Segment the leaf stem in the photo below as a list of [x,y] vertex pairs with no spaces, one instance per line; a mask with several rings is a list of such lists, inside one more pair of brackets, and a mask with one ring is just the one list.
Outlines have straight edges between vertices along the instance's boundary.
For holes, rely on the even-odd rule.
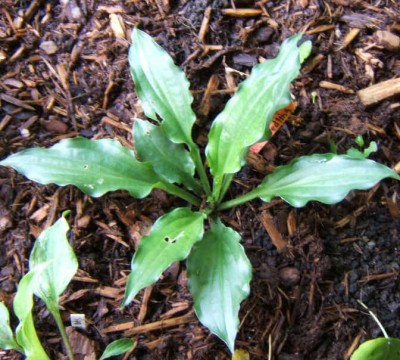
[[190,144],[189,145],[189,149],[196,168],[196,170],[199,176],[205,192],[208,198],[209,195],[210,197],[211,191],[210,184],[201,158],[200,153],[198,146],[194,143]]
[[74,360],[74,355],[67,335],[65,329],[58,306],[53,306],[49,307],[49,309],[52,314],[54,318],[62,338],[62,340],[66,349],[69,360]]
[[257,188],[241,196],[228,201],[222,203],[218,206],[218,210],[224,210],[240,205],[244,203],[252,200],[258,197],[259,196]]
[[367,310],[369,314],[375,321],[380,328],[385,338],[388,340],[390,339],[385,329],[381,323],[376,315],[360,300],[357,300],[357,302]]
[[203,189],[202,182],[199,181],[199,180],[189,176],[187,176],[184,180],[184,185],[194,192],[197,196],[201,196],[204,190]]
[[234,174],[225,174],[222,185],[221,194],[220,192],[219,202],[222,201],[231,184],[234,177]]
[[171,194],[179,197],[195,206],[200,206],[201,204],[201,200],[189,192],[173,184],[166,183],[162,182],[158,183],[157,183],[155,187],[163,190]]

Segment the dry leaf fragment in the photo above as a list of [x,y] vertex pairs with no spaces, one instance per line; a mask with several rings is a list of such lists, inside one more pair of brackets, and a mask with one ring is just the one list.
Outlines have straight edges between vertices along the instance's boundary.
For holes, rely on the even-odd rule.
[[[270,129],[273,136],[282,126],[289,118],[290,116],[295,110],[297,106],[297,102],[291,101],[291,103],[287,106],[286,107],[281,109],[275,113],[272,121],[270,125]],[[259,153],[268,141],[264,141],[264,142],[257,143],[251,146],[250,148],[250,152]]]
[[76,359],[83,360],[96,360],[96,345],[94,341],[90,339],[84,334],[77,331],[71,327],[67,327],[66,332]]
[[395,51],[400,49],[400,37],[394,34],[389,31],[382,31],[380,30],[375,32],[374,37],[377,43],[382,46],[386,49],[391,51]]
[[84,15],[81,9],[78,5],[76,1],[77,0],[60,0],[60,2],[63,6],[63,12],[70,22],[84,22]]
[[299,0],[299,4],[300,4],[302,8],[307,8],[309,4],[309,1],[307,0]]
[[22,89],[24,86],[23,82],[20,81],[14,78],[7,78],[9,79],[5,79],[3,82],[5,85],[13,87],[18,89]]
[[351,27],[354,28],[358,28],[362,29],[367,28],[376,28],[377,26],[381,21],[375,17],[360,13],[353,13],[348,15],[344,15],[339,19],[342,21],[346,23]]
[[58,50],[58,47],[55,42],[51,41],[45,41],[41,43],[40,46],[41,49],[47,53],[45,54],[51,55],[55,54]]
[[48,120],[43,120],[41,121],[41,125],[47,130],[53,132],[61,134],[64,134],[68,132],[68,125],[60,120],[59,120],[52,116],[50,116]]
[[4,50],[0,50],[0,63],[1,63],[5,60],[7,59],[7,55]]
[[368,64],[379,67],[379,68],[383,68],[383,62],[377,58],[372,55],[372,54],[367,52],[360,48],[355,50],[355,54],[362,60]]
[[283,251],[286,247],[287,246],[287,242],[282,236],[278,229],[275,225],[274,221],[270,213],[266,210],[264,210],[260,215],[260,219],[263,226],[268,233],[270,237],[272,242],[276,248],[278,252],[279,252]]
[[350,2],[350,0],[333,0],[333,3],[337,4],[337,5],[345,7],[349,6]]
[[109,14],[110,22],[110,26],[116,38],[126,39],[125,38],[126,31],[122,16],[118,14],[114,13]]
[[346,35],[344,39],[343,44],[336,50],[339,51],[347,47],[357,36],[360,32],[360,29],[358,28],[352,28]]

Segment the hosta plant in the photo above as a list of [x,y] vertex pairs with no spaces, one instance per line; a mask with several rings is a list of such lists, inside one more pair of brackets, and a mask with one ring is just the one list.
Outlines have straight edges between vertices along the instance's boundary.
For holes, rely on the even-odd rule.
[[202,323],[227,344],[232,353],[239,324],[238,313],[241,301],[249,295],[252,272],[251,265],[240,243],[241,238],[238,232],[224,224],[218,216],[222,211],[257,198],[267,202],[278,196],[293,206],[300,207],[313,200],[329,204],[340,202],[351,189],[368,189],[384,178],[400,178],[390,168],[361,156],[341,155],[330,153],[298,157],[287,165],[280,166],[263,180],[259,186],[238,198],[225,200],[225,196],[235,175],[244,165],[248,148],[253,144],[271,138],[270,126],[274,113],[291,103],[290,84],[298,75],[302,61],[310,50],[310,42],[298,45],[302,35],[295,35],[284,41],[276,58],[264,62],[254,67],[250,76],[240,84],[236,92],[213,122],[209,135],[204,158],[192,137],[192,131],[196,118],[191,106],[193,100],[185,74],[173,63],[172,58],[147,34],[136,29],[132,32],[132,44],[129,51],[130,71],[147,120],[135,119],[133,127],[134,152],[112,139],[89,140],[81,137],[62,141],[48,149],[38,148],[21,151],[1,161],[1,165],[12,167],[29,178],[43,184],[75,185],[85,193],[96,197],[113,190],[127,190],[133,197],[143,198],[156,188],[161,189],[186,201],[186,206],[175,208],[158,219],[147,236],[143,237],[133,257],[123,302],[126,307],[142,289],[155,282],[173,262],[186,260],[188,287],[193,296],[195,312]]

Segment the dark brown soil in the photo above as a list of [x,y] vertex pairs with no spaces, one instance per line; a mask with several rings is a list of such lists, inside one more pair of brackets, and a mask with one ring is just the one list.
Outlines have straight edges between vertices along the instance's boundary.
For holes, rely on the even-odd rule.
[[[184,69],[191,81],[199,120],[195,132],[198,142],[202,144],[211,122],[229,97],[229,91],[214,92],[208,101],[202,99],[211,75],[217,76],[220,90],[228,89],[226,67],[247,73],[260,57],[268,58],[276,55],[280,43],[291,34],[302,31],[313,41],[313,52],[292,90],[299,105],[288,121],[255,159],[241,171],[229,196],[236,196],[257,185],[270,165],[286,164],[297,155],[329,151],[329,141],[334,141],[341,153],[354,144],[355,135],[362,134],[367,142],[375,140],[380,148],[373,158],[399,170],[400,152],[400,98],[393,95],[368,108],[360,102],[357,91],[400,75],[399,51],[379,39],[376,32],[382,29],[400,37],[400,7],[397,1],[301,0],[279,1],[171,0],[121,1],[71,0],[64,6],[57,1],[21,1],[3,0],[0,20],[0,159],[16,151],[34,146],[49,146],[61,139],[79,135],[91,138],[114,137],[126,145],[131,144],[130,128],[134,117],[142,115],[129,73],[127,58],[130,30],[136,25],[154,36]],[[240,331],[235,345],[249,352],[252,359],[267,359],[270,350],[273,359],[347,359],[351,346],[381,334],[378,326],[356,302],[360,299],[376,314],[390,335],[400,337],[400,262],[400,238],[399,183],[387,179],[368,192],[353,192],[337,206],[327,206],[314,202],[301,209],[293,209],[279,199],[268,205],[256,201],[223,214],[223,219],[241,233],[245,248],[254,268],[251,296],[242,303]],[[185,267],[179,264],[173,265],[151,289],[142,292],[126,310],[119,307],[134,248],[144,231],[162,214],[177,203],[176,199],[156,190],[145,200],[134,200],[123,191],[92,199],[73,187],[42,186],[27,180],[9,168],[0,168],[0,300],[11,306],[19,279],[27,272],[27,260],[35,238],[65,210],[70,209],[71,241],[79,259],[80,271],[61,300],[66,324],[71,313],[85,313],[89,326],[81,337],[87,340],[88,352],[99,354],[112,340],[128,335],[139,341],[130,359],[227,359],[231,356],[222,342],[208,332],[192,315],[192,301],[186,286]],[[52,359],[62,358],[63,349],[53,320],[41,302],[37,302],[35,317],[40,337]],[[283,251],[277,252],[264,223],[271,214],[276,231],[287,245]],[[117,38],[110,24],[111,18],[121,19],[125,29],[124,38]],[[232,16],[225,12],[233,7],[260,10],[259,14]],[[198,36],[207,8],[211,8],[210,20],[203,40]],[[17,353],[0,351],[1,359],[20,359]],[[354,39],[347,44],[349,32],[359,30]],[[333,89],[329,89],[324,81],[334,83]]]

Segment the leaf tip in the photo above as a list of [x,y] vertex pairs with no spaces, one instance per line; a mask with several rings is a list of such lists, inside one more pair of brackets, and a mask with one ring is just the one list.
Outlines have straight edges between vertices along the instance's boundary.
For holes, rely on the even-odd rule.
[[128,279],[125,291],[124,297],[121,304],[121,307],[125,307],[129,305],[133,300],[136,296],[139,290],[132,286],[131,287],[131,282],[128,276]]

